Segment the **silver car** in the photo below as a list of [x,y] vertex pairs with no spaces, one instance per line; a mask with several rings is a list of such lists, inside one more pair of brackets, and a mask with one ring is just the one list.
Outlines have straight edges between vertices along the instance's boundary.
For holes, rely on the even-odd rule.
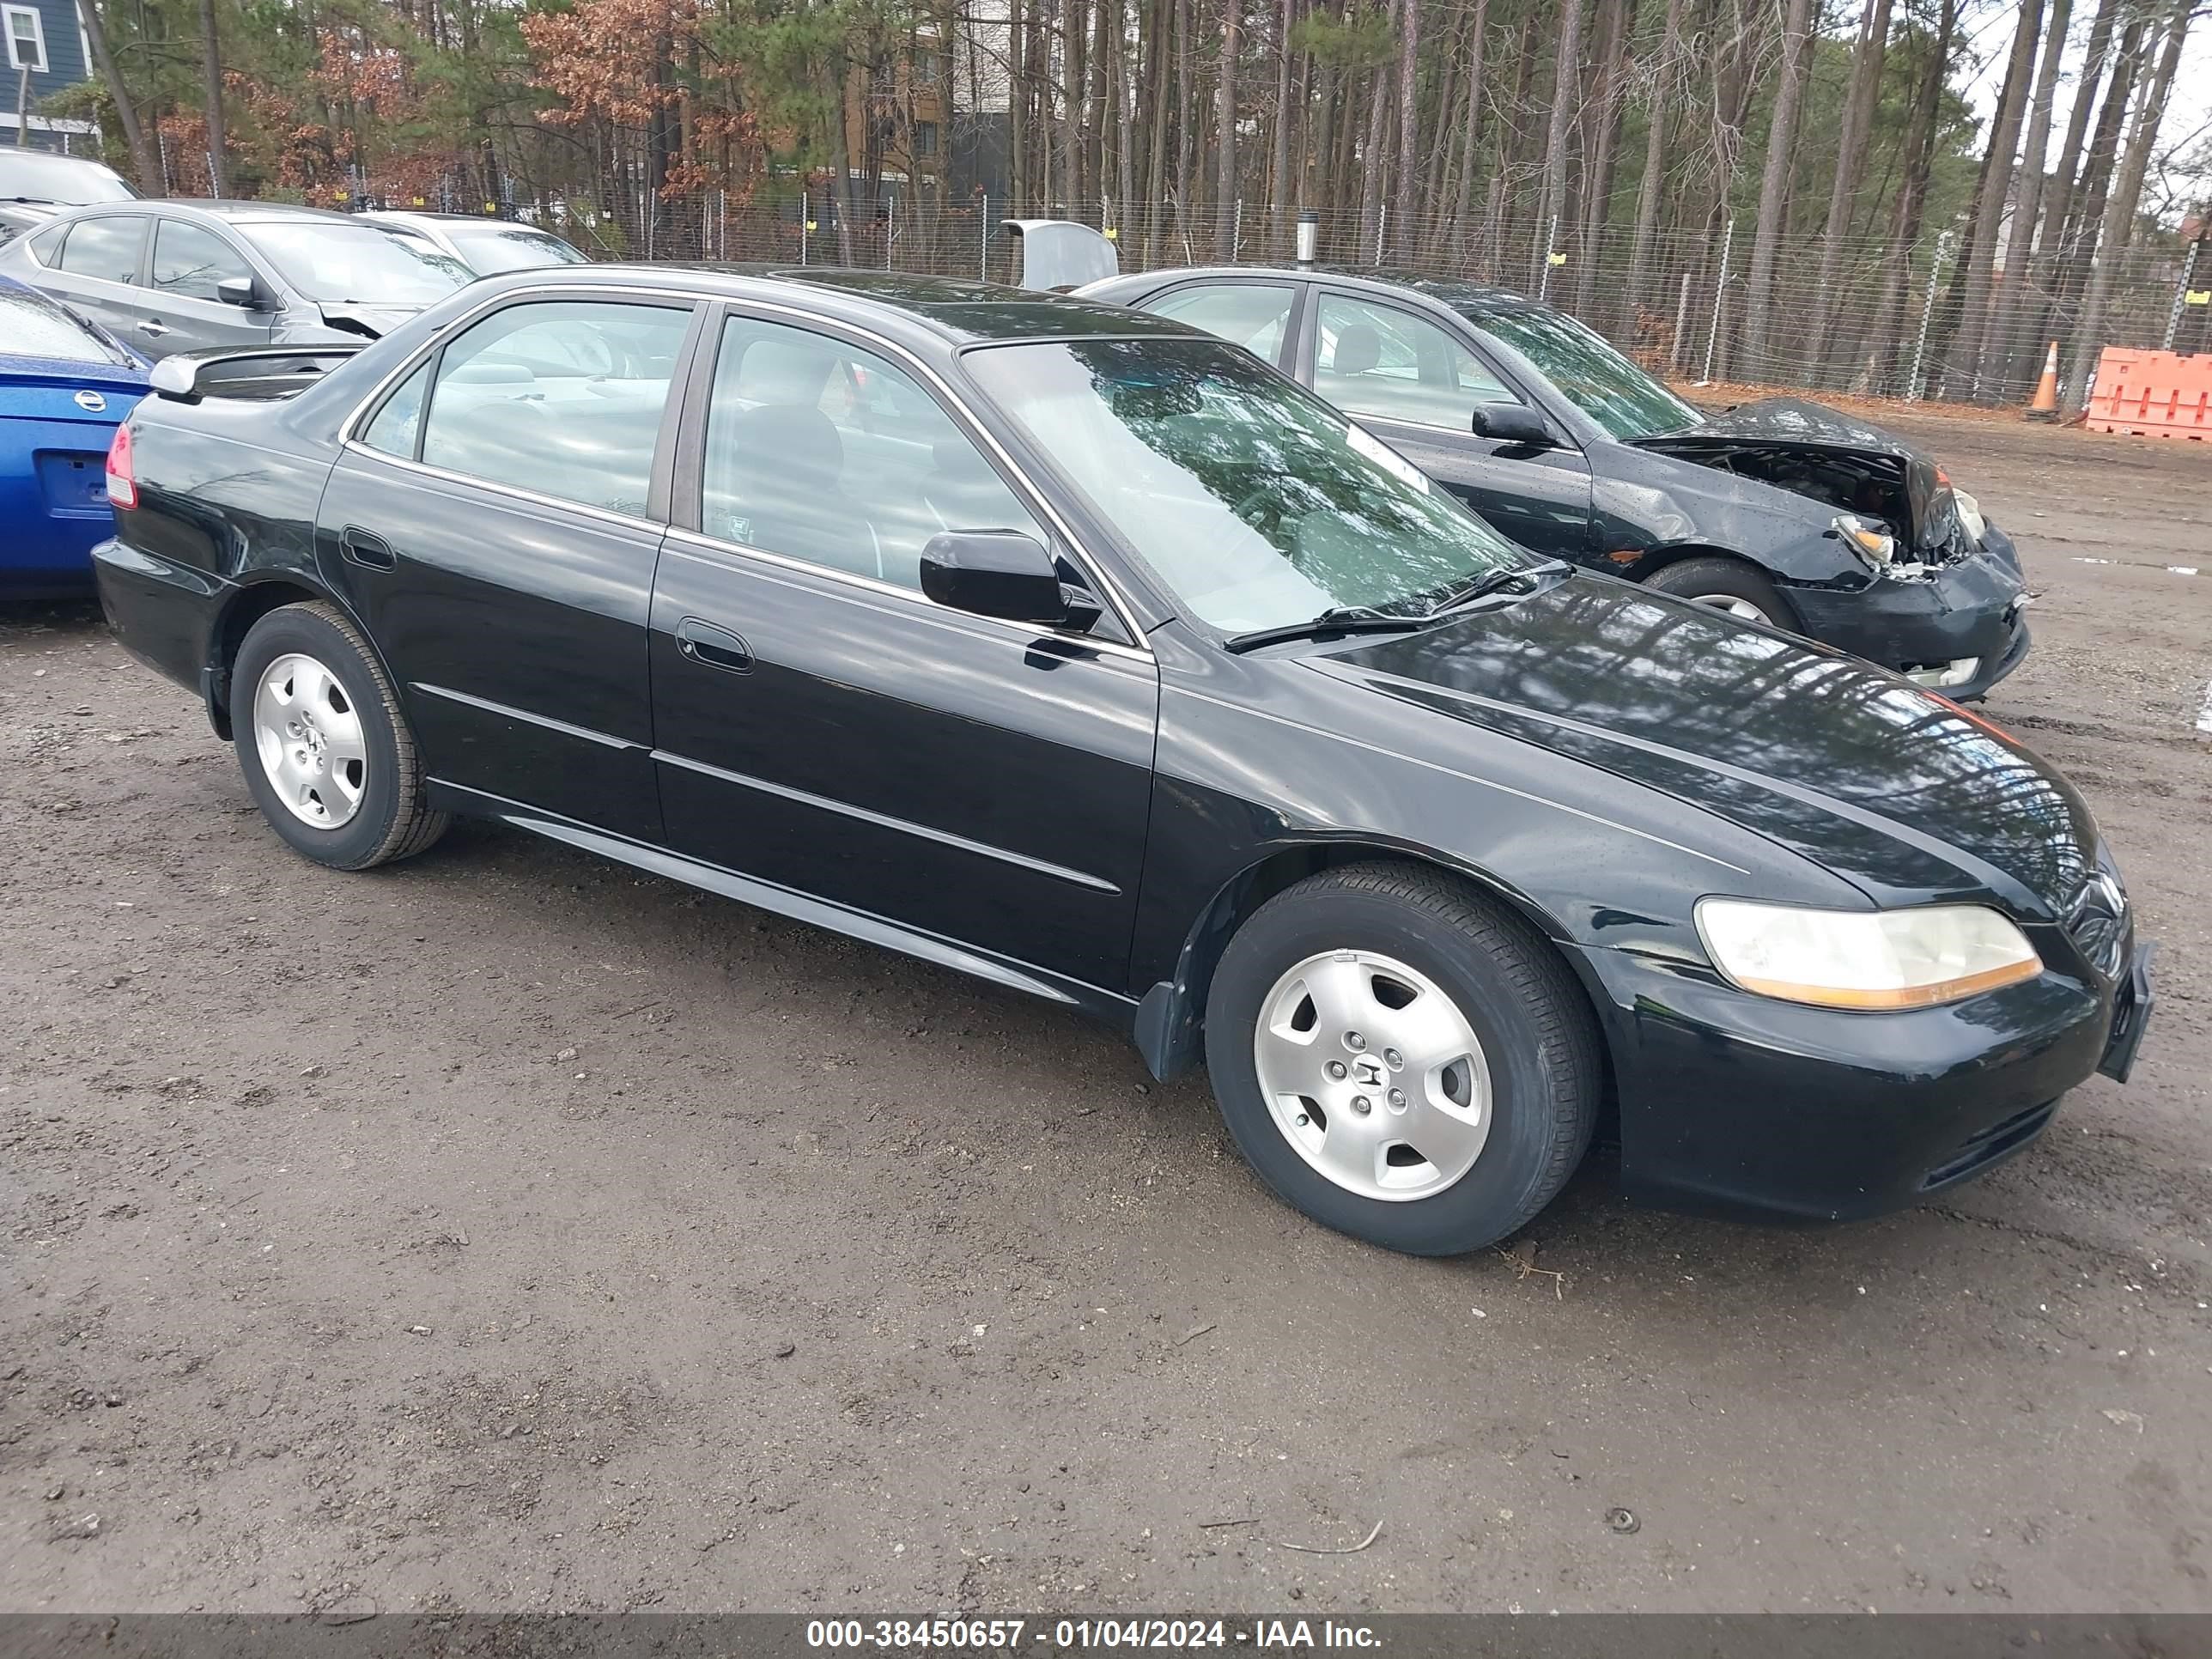
[[64,301],[149,356],[204,349],[270,344],[331,344],[376,337],[473,279],[473,272],[428,242],[357,218],[316,210],[255,202],[164,200],[106,204],[74,210],[0,248],[0,270]]
[[555,233],[531,225],[495,217],[453,214],[375,210],[359,216],[426,239],[480,276],[509,270],[589,262],[586,255]]
[[137,191],[110,167],[92,159],[25,149],[0,149],[0,244],[36,228],[70,206],[135,199]]

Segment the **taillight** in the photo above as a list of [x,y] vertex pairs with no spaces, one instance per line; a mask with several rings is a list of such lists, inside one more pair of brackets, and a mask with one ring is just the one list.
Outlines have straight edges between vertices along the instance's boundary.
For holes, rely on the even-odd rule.
[[134,509],[138,504],[138,494],[133,470],[131,431],[126,424],[118,424],[106,462],[106,495],[113,506]]

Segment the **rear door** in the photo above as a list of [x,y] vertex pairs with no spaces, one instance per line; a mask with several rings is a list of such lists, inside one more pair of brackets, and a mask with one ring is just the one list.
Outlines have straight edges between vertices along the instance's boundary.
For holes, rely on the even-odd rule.
[[137,325],[143,350],[156,356],[176,351],[267,344],[272,339],[276,313],[273,307],[257,310],[225,302],[218,296],[217,283],[234,277],[256,283],[265,294],[269,282],[227,235],[199,223],[167,216],[155,216],[143,313]]
[[78,220],[68,226],[57,258],[38,278],[38,285],[95,320],[127,342],[143,349],[148,341],[136,326],[141,318],[143,262],[149,215],[136,212],[97,215]]
[[670,392],[689,351],[694,302],[628,292],[513,301],[480,317],[390,383],[348,444],[325,491],[318,520],[318,568],[366,622],[396,678],[434,779],[474,793],[481,807],[515,802],[636,839],[659,841],[661,824],[648,757],[653,739],[645,635],[673,431]]
[[1091,985],[1122,991],[1148,811],[1158,693],[1155,663],[1108,608],[1091,630],[1014,624],[949,611],[920,592],[920,554],[931,536],[948,529],[1018,529],[1062,550],[1063,580],[1096,588],[1045,510],[969,421],[915,368],[855,336],[732,311],[699,372],[666,546],[653,596],[652,660],[659,783],[671,846],[697,859]]
[[1458,332],[1433,318],[1368,295],[1319,287],[1299,374],[1322,397],[1351,413],[1513,540],[1539,553],[1579,561],[1590,556],[1592,476],[1583,453],[1564,436],[1551,448],[1507,443],[1476,435],[1472,429],[1474,410],[1483,403],[1525,403]]

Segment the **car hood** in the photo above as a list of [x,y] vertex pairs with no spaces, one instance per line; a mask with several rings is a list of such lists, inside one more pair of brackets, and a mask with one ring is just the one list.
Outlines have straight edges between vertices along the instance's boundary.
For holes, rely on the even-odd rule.
[[424,307],[418,306],[394,306],[332,301],[318,303],[316,308],[326,325],[339,331],[380,338],[418,315]]
[[1948,547],[1960,531],[1950,478],[1931,455],[1891,434],[1835,409],[1807,399],[1778,397],[1735,406],[1683,431],[1633,441],[1638,447],[1704,461],[1731,451],[1775,453],[1798,450],[1844,455],[1893,467],[1900,472],[1907,497],[1913,546],[1928,551]]
[[1319,671],[1561,754],[1685,800],[1803,854],[1887,904],[1990,894],[2032,918],[2063,917],[2098,864],[2097,830],[2085,803],[2065,779],[2005,732],[1954,704],[1851,656],[1607,578],[1577,575],[1520,599],[1411,635],[1384,636],[1304,659]]

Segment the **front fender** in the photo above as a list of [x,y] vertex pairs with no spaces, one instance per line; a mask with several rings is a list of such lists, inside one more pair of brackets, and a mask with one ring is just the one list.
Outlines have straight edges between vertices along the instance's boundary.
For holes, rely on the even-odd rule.
[[1605,465],[1594,469],[1593,506],[1598,547],[1616,572],[1638,580],[1680,556],[1717,552],[1745,559],[1781,583],[1847,591],[1863,589],[1874,578],[1832,528],[1838,510],[1780,488],[1623,444],[1609,449]]

